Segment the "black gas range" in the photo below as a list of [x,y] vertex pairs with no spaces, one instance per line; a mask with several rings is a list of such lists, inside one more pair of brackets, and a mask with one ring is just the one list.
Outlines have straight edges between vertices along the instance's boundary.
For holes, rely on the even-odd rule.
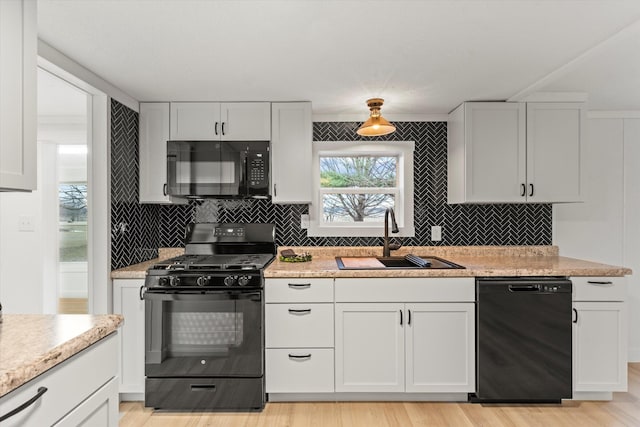
[[146,291],[178,291],[233,288],[263,288],[262,270],[273,261],[276,252],[275,237],[275,226],[271,224],[234,224],[198,223],[187,226],[185,254],[156,263],[147,272],[145,283]]
[[247,411],[262,410],[265,402],[264,379],[264,283],[263,270],[276,257],[275,228],[273,224],[242,224],[198,223],[187,226],[185,254],[157,263],[149,269],[141,294],[145,301],[145,405],[163,410],[230,410]]

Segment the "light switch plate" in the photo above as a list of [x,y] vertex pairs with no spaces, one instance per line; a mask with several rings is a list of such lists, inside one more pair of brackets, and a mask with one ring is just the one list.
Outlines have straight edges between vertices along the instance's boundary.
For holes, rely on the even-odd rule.
[[432,226],[431,229],[431,240],[434,241],[441,241],[442,239],[442,227],[440,226]]
[[35,231],[35,217],[31,215],[20,215],[18,221],[18,230],[24,232],[31,232]]

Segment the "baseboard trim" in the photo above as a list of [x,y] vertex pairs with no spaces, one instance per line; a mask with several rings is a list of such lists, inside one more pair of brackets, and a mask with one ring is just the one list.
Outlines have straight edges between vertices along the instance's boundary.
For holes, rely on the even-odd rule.
[[468,398],[468,393],[268,393],[268,402],[298,402],[321,401],[325,402],[372,401],[402,401],[409,402],[413,401],[424,402],[430,401],[439,402],[467,402]]
[[611,401],[613,398],[613,392],[573,392],[572,400],[577,401],[575,400],[594,401]]

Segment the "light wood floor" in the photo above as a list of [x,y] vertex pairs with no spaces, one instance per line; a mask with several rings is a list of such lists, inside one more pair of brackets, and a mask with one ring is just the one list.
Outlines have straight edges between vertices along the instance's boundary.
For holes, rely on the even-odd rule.
[[358,427],[383,426],[461,426],[489,426],[493,427],[534,426],[538,427],[561,426],[581,427],[598,426],[640,426],[640,363],[629,364],[629,385],[627,393],[614,393],[614,400],[607,402],[566,401],[561,405],[485,405],[465,403],[417,403],[387,402],[373,403],[369,402],[315,403],[268,403],[262,413],[163,413],[144,408],[142,402],[124,402],[120,404],[120,426],[125,427],[184,427],[225,426],[229,427],[244,426],[315,426],[319,427],[330,426]]
[[88,298],[60,298],[58,301],[58,314],[88,314]]

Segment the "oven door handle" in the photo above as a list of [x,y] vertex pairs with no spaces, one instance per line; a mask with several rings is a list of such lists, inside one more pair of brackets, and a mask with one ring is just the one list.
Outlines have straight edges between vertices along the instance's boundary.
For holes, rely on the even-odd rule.
[[167,291],[155,291],[145,287],[144,291],[140,290],[145,300],[178,301],[196,300],[203,301],[225,301],[241,299],[256,301],[261,301],[263,296],[261,291],[240,291],[224,290],[191,292],[187,291],[180,292],[175,290]]

